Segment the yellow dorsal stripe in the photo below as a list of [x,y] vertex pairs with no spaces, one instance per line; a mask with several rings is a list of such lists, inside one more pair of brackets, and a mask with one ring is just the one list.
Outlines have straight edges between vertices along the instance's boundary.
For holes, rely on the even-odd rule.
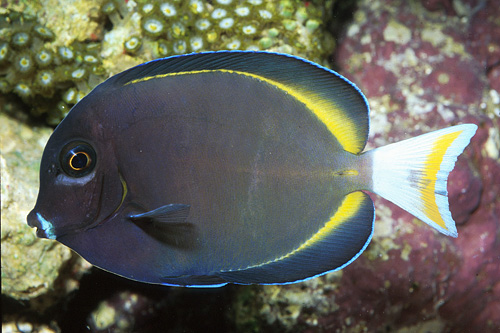
[[436,202],[436,195],[435,190],[437,178],[437,174],[440,169],[444,156],[451,145],[463,131],[457,131],[442,136],[434,142],[432,149],[426,160],[422,178],[424,186],[420,192],[422,201],[424,205],[423,211],[426,216],[443,228],[446,229],[446,224],[442,217]]
[[254,78],[272,85],[292,96],[302,103],[318,117],[319,119],[337,139],[345,151],[353,153],[358,153],[363,147],[364,141],[360,142],[356,135],[359,131],[354,121],[347,116],[340,108],[333,106],[331,102],[326,100],[322,97],[309,91],[305,91],[299,87],[284,84],[256,74],[239,71],[223,69],[217,69],[215,70],[200,70],[161,74],[137,79],[126,83],[125,85],[143,82],[153,79],[165,78],[172,76],[200,74],[218,72],[236,74]]

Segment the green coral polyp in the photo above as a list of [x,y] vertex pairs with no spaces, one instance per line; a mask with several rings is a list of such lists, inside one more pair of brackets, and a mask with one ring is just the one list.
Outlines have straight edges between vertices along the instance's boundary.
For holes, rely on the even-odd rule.
[[226,17],[227,13],[228,12],[224,9],[220,8],[215,8],[211,15],[211,17],[214,19],[221,19],[225,17]]
[[164,24],[158,19],[152,17],[146,19],[143,24],[143,28],[145,32],[145,33],[153,37],[157,37],[164,33]]
[[74,53],[72,49],[68,47],[59,47],[58,52],[59,55],[63,62],[70,62],[74,60]]
[[28,33],[26,32],[16,32],[12,37],[12,44],[14,47],[21,48],[29,46],[30,44],[31,39]]
[[241,43],[238,39],[232,41],[227,44],[227,49],[232,50],[236,50],[240,48],[241,44]]
[[61,101],[57,103],[55,108],[48,113],[46,122],[50,124],[51,125],[57,125],[60,121],[60,119],[64,118],[68,113],[70,111],[70,107],[65,103]]
[[247,7],[239,7],[235,9],[235,11],[236,15],[242,17],[247,17],[250,13],[250,9]]
[[35,26],[33,29],[36,35],[43,40],[50,41],[52,41],[53,40],[55,36],[53,32],[49,29],[43,26],[38,24],[39,25],[35,25]]
[[35,79],[35,85],[39,88],[43,95],[49,97],[53,95],[55,84],[55,79],[54,74],[53,72],[49,70],[38,72]]
[[0,64],[7,62],[9,54],[10,53],[9,46],[7,42],[2,42],[4,43],[0,43]]
[[132,53],[132,54],[138,51],[140,48],[142,44],[140,39],[138,37],[134,36],[125,41],[124,45],[125,49],[128,53]]
[[273,17],[272,13],[267,10],[265,10],[261,9],[260,11],[259,9],[259,14],[262,19],[269,20]]
[[156,52],[158,57],[166,57],[168,54],[169,49],[168,42],[164,40],[159,40],[157,43]]
[[76,81],[81,81],[86,78],[88,74],[86,69],[84,68],[80,68],[71,72],[71,78]]
[[77,92],[76,88],[71,88],[62,94],[62,100],[67,104],[75,104],[77,99]]
[[234,24],[234,19],[229,17],[230,18],[225,18],[220,21],[219,26],[222,29],[226,30],[232,28]]
[[262,49],[266,49],[270,48],[273,44],[273,40],[271,38],[267,37],[264,37],[259,40],[259,45]]
[[147,16],[152,15],[155,11],[155,5],[150,3],[146,3],[140,7],[140,12],[141,10],[142,15]]
[[191,0],[190,3],[189,7],[191,12],[194,14],[202,14],[205,9],[203,2],[199,0]]
[[106,74],[106,71],[103,66],[99,65],[95,65],[91,67],[91,71],[94,75],[98,76],[102,76]]
[[52,71],[42,71],[37,74],[37,77],[36,82],[40,87],[45,88],[49,88],[53,86],[54,82],[54,76]]
[[174,5],[170,3],[166,2],[167,3],[162,3],[160,6],[160,10],[163,15],[168,18],[175,16],[177,13],[177,11]]
[[29,53],[25,53],[16,57],[15,64],[16,71],[20,74],[24,76],[28,75],[32,73],[34,69],[34,66],[33,61],[30,54]]
[[194,52],[198,51],[202,49],[204,45],[203,39],[200,37],[194,37],[190,39],[190,46],[192,51]]
[[246,35],[252,35],[256,33],[257,31],[256,27],[255,27],[252,25],[247,25],[242,27],[242,32]]
[[320,26],[320,22],[316,20],[312,19],[308,19],[306,23],[306,27],[309,31],[313,32],[314,31]]
[[26,99],[32,97],[32,91],[30,87],[27,83],[21,82],[17,84],[14,87],[13,91],[20,97],[24,99]]
[[184,40],[179,40],[175,42],[173,46],[174,53],[178,54],[182,54],[186,53],[187,50],[186,43]]
[[0,92],[4,93],[5,94],[11,91],[11,87],[10,83],[6,80],[4,79],[0,79]]
[[186,28],[185,27],[182,23],[178,22],[175,22],[171,27],[171,32],[173,37],[175,38],[179,38],[184,36],[186,32]]
[[96,56],[89,54],[83,56],[83,61],[88,64],[96,64],[100,61],[99,60]]
[[297,26],[297,24],[294,20],[286,19],[281,22],[286,30],[291,31],[295,30]]
[[49,52],[51,51],[45,49],[41,49],[40,51],[36,53],[35,58],[35,62],[36,62],[38,66],[42,68],[47,67],[52,64],[53,58],[52,52]]
[[210,21],[207,19],[201,19],[197,21],[196,21],[195,25],[198,30],[203,31],[208,29],[211,25]]

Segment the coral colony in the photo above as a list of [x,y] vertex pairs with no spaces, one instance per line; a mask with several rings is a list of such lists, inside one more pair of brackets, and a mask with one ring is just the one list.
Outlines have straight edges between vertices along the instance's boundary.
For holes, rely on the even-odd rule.
[[[216,0],[212,1],[192,0],[146,0],[130,1],[117,0],[103,2],[97,19],[104,28],[104,34],[117,30],[123,39],[122,29],[126,35],[121,49],[124,54],[144,61],[179,54],[212,50],[270,50],[299,55],[320,63],[325,59],[327,50],[334,49],[334,42],[329,34],[318,33],[327,12],[331,7],[331,3],[319,5],[288,0],[278,1],[248,0]],[[67,45],[60,45],[54,32],[39,22],[35,16],[4,9],[0,14],[0,91],[5,94],[16,93],[29,108],[34,116],[45,116],[48,124],[57,125],[73,105],[109,75],[109,65],[104,65],[101,56],[104,38],[101,34],[93,40],[75,41]],[[131,25],[138,28],[125,29]]]

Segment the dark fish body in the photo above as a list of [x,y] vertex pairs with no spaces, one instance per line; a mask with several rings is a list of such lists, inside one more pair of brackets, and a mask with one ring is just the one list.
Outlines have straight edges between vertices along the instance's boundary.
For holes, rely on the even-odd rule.
[[[218,286],[229,282],[270,284],[296,282],[343,267],[359,256],[371,239],[374,217],[373,203],[363,189],[380,193],[446,234],[456,236],[456,230],[447,206],[446,179],[456,159],[475,132],[475,125],[460,125],[411,140],[402,149],[395,144],[362,154],[368,135],[368,108],[365,98],[354,85],[334,72],[296,57],[260,52],[217,52],[167,58],[140,65],[110,78],[78,103],[51,136],[42,158],[40,193],[35,209],[28,216],[28,224],[38,227],[38,236],[55,239],[73,249],[94,265],[131,279],[152,283],[189,286]],[[410,164],[400,175],[404,181],[394,180],[386,166],[388,158],[409,150],[410,156],[402,159],[402,165]],[[401,200],[397,189],[405,180],[419,197]],[[419,146],[427,147],[418,164],[414,159]],[[415,200],[435,202],[415,210]],[[415,169],[426,179],[415,179]],[[427,166],[439,161],[437,169]]]

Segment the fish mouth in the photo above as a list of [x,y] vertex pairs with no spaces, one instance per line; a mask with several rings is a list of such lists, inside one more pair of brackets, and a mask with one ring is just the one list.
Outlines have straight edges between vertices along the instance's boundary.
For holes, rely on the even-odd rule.
[[[102,202],[100,199],[94,218],[90,218],[83,222],[77,225],[62,226],[56,227],[39,212],[36,211],[36,207],[27,215],[27,224],[33,228],[37,228],[36,233],[37,237],[51,239],[55,240],[69,234],[74,234],[92,229],[104,224],[117,215],[122,207],[128,192],[126,183],[121,174],[119,173],[122,186],[122,198],[115,210],[101,221],[97,220],[96,216],[99,216],[102,208]],[[101,184],[101,192],[99,197],[103,197],[104,181],[104,177],[102,177]],[[94,221],[90,223],[89,221]]]
[[37,228],[36,233],[37,237],[42,238],[52,239],[56,239],[55,229],[50,221],[46,220],[41,214],[32,210],[29,214],[27,218],[28,225],[33,228]]

